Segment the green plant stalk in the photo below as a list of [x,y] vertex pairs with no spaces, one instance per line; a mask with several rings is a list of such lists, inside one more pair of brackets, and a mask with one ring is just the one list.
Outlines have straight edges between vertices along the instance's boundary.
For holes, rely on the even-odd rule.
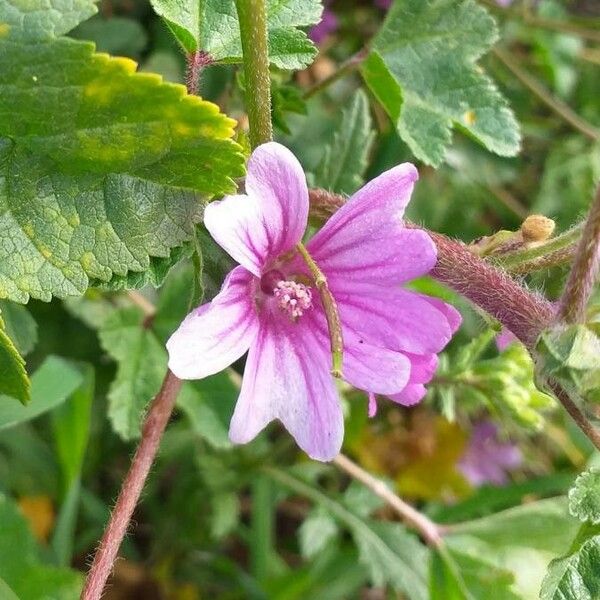
[[256,580],[260,582],[265,582],[269,573],[269,564],[273,546],[274,532],[274,521],[272,483],[267,477],[262,475],[255,478],[251,486],[252,494],[251,539],[251,562],[252,572]]
[[343,337],[341,323],[336,302],[328,287],[327,279],[302,243],[298,243],[296,247],[311,272],[322,302],[327,322],[330,340],[330,346],[332,358],[332,375],[338,378],[342,378],[343,352]]
[[594,141],[600,140],[600,130],[599,130],[576,113],[571,107],[555,96],[539,81],[522,68],[516,61],[514,61],[510,54],[498,47],[493,47],[492,52],[507,69],[528,89],[542,102],[553,111],[567,123],[584,135]]
[[271,106],[270,74],[269,67],[267,21],[265,0],[235,0],[240,29],[245,79],[245,102],[249,123],[249,138],[252,149],[272,139]]
[[557,265],[564,264],[570,260],[574,254],[576,246],[583,230],[583,224],[580,224],[557,236],[541,244],[532,247],[519,249],[499,255],[493,255],[486,257],[488,261],[503,268],[508,271],[516,273],[525,273]]

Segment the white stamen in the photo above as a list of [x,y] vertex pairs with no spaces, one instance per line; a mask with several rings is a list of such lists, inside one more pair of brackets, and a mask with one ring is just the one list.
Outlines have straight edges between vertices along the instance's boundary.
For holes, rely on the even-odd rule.
[[312,307],[312,295],[311,288],[301,283],[285,280],[280,280],[274,289],[273,293],[276,299],[278,308],[288,315],[291,320],[296,320],[303,315],[305,311]]

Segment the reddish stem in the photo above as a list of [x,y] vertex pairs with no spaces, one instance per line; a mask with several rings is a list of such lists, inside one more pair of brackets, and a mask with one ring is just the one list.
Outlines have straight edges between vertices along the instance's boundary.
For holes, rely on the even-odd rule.
[[186,58],[187,67],[186,72],[186,87],[189,94],[194,95],[198,94],[200,79],[200,75],[203,68],[212,64],[214,59],[206,52],[201,50],[195,52],[189,53]]
[[577,249],[575,259],[560,302],[558,317],[568,323],[585,323],[586,308],[596,280],[600,266],[600,185],[590,209]]
[[462,295],[497,319],[531,350],[534,346],[538,336],[554,319],[554,310],[551,303],[538,294],[528,290],[512,279],[507,273],[476,256],[462,243],[448,238],[441,234],[427,230],[438,248],[438,262],[430,274]]
[[182,382],[168,370],[161,388],[151,406],[143,426],[142,437],[125,480],[121,488],[116,504],[97,550],[81,596],[81,600],[99,600],[113,568],[121,542],[126,534],[130,520],[159,447],[160,440],[171,415]]

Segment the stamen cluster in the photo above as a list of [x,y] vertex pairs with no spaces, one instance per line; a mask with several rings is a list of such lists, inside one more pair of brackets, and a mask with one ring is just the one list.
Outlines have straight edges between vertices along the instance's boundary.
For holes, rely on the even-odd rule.
[[305,311],[312,307],[312,292],[310,287],[298,282],[286,280],[280,280],[274,289],[273,293],[277,301],[278,308],[288,315],[294,321],[303,315]]

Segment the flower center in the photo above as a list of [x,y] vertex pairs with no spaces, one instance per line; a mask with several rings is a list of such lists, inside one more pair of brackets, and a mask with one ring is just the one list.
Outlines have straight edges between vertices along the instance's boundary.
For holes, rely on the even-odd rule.
[[312,292],[310,287],[298,282],[286,280],[279,280],[273,290],[273,294],[276,300],[278,308],[283,312],[288,315],[291,320],[295,321],[304,314],[304,312],[312,307]]

